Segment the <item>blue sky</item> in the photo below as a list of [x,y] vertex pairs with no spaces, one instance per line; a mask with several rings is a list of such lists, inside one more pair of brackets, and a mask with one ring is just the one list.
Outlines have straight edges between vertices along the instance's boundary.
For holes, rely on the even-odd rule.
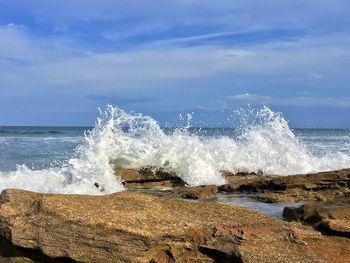
[[348,0],[295,0],[291,1],[273,0],[223,0],[219,1],[197,0],[154,0],[150,1],[116,0],[29,0],[25,1],[9,0],[0,0],[0,125],[92,125],[97,115],[97,107],[104,107],[108,102],[127,110],[140,111],[153,116],[162,122],[175,120],[178,113],[191,112],[208,125],[229,126],[224,120],[235,109],[249,104],[255,107],[265,104],[277,111],[282,111],[293,127],[350,127],[350,4]]

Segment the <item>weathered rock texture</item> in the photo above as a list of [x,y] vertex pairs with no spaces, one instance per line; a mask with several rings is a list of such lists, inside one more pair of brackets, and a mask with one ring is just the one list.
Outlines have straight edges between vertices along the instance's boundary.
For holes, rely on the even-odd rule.
[[312,224],[315,228],[320,230],[328,234],[334,235],[343,236],[350,238],[350,207],[336,207],[330,208],[320,207],[320,205],[310,203],[312,204],[305,204],[298,208],[292,208],[286,207],[283,212],[284,218],[301,222],[308,224]]
[[259,192],[257,199],[267,202],[291,202],[309,200],[321,201],[332,200],[338,198],[350,196],[350,169],[345,169],[341,170],[301,175],[279,176],[237,176],[227,173],[225,178],[229,183],[220,187],[219,190],[228,192],[237,191]]
[[[19,190],[4,190],[1,195],[0,221],[1,255],[9,262],[23,262],[28,259],[38,262],[350,262],[350,240],[346,238],[324,237],[311,228],[268,217],[244,208],[218,204],[196,203],[132,192],[125,192],[104,196],[59,195],[41,194]],[[329,250],[326,254],[320,253],[319,248]]]
[[229,172],[222,172],[228,184],[220,186],[210,186],[184,187],[185,183],[173,173],[168,173],[160,169],[154,169],[146,168],[141,170],[123,169],[116,169],[116,175],[120,176],[126,187],[130,189],[151,188],[163,188],[167,187],[172,188],[177,187],[173,191],[173,195],[194,199],[210,197],[218,192],[257,192],[256,199],[265,202],[286,202],[309,201],[326,201],[344,197],[350,197],[350,169],[299,175],[281,176],[262,175],[261,173],[243,173],[233,174]]

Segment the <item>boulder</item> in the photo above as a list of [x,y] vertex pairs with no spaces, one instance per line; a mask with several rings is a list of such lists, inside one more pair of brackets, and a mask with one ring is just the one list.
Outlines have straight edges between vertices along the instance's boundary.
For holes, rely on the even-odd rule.
[[[266,216],[245,208],[211,203],[190,202],[128,191],[102,196],[42,194],[19,190],[9,190],[2,191],[0,213],[0,254],[9,262],[23,259],[36,262],[183,262],[330,262],[326,258],[332,258],[333,262],[350,262],[350,240],[346,238],[333,239],[320,235],[313,229]],[[328,253],[324,255],[318,250],[327,248]]]
[[290,208],[286,207],[283,211],[283,217],[289,220],[293,220],[308,224],[312,224],[315,228],[332,235],[350,237],[350,206],[338,207],[322,207],[318,204],[305,204],[298,208]]
[[320,221],[320,216],[319,211],[320,213],[320,207],[316,204],[312,203],[308,203],[303,205],[299,207],[285,207],[283,211],[283,218],[290,221],[297,221],[307,223],[315,223]]

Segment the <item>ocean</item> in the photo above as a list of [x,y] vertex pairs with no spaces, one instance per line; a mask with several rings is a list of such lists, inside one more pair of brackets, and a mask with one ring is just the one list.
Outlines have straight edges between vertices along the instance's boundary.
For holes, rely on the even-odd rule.
[[346,168],[350,168],[350,129],[291,129],[281,113],[276,113],[265,107],[256,111],[249,121],[243,120],[240,125],[229,128],[201,128],[191,127],[191,116],[188,117],[188,123],[180,127],[161,127],[156,120],[142,114],[128,113],[120,109],[109,106],[97,119],[95,127],[0,127],[0,188],[17,188],[43,192],[89,194],[102,194],[94,186],[95,181],[106,189],[105,193],[117,192],[124,189],[120,181],[113,174],[114,168],[138,168],[146,166],[157,166],[175,172],[189,185],[212,184],[223,184],[224,180],[221,175],[222,170],[237,171],[260,171],[271,174],[288,175]]

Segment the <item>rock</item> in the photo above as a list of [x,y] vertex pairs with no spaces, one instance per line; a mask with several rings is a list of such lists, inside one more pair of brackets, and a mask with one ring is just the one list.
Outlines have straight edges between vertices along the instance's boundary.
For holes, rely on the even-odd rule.
[[228,192],[232,192],[236,191],[245,192],[243,191],[250,192],[257,192],[264,189],[268,189],[267,183],[270,178],[271,180],[270,176],[263,177],[254,175],[244,176],[239,176],[241,175],[236,176],[232,175],[228,176],[226,174],[225,178],[227,182],[227,184],[220,186],[219,190],[221,191]]
[[[0,220],[0,252],[3,257],[14,262],[19,259],[38,262],[240,262],[328,262],[324,259],[330,258],[335,262],[350,261],[350,239],[344,238],[335,239],[325,236],[317,235],[317,232],[306,226],[301,226],[266,216],[245,208],[209,203],[190,202],[129,191],[103,196],[41,194],[20,190],[4,190],[1,195]],[[319,248],[328,249],[325,255],[319,252]]]
[[203,186],[189,187],[184,187],[172,190],[173,195],[178,196],[180,196],[184,198],[195,199],[204,199],[210,197],[214,195],[218,192],[218,186],[214,185],[207,185]]
[[283,211],[283,218],[287,220],[311,223],[319,222],[320,218],[319,214],[320,208],[318,205],[311,203],[309,204],[305,204],[297,208],[293,207],[285,207]]
[[267,193],[262,193],[258,195],[255,197],[253,196],[256,200],[261,201],[267,203],[280,203],[278,202],[287,203],[291,203],[295,202],[295,198],[287,194],[281,193],[271,193],[265,192]]
[[348,220],[336,220],[331,219],[327,220],[322,220],[322,221],[319,226],[321,228],[326,232],[338,236],[342,236],[350,238],[350,221]]
[[228,182],[227,184],[220,187],[218,191],[231,192],[235,191],[246,192],[255,192],[259,193],[256,198],[259,200],[269,202],[281,202],[314,201],[327,201],[350,196],[350,169],[345,169],[341,170],[301,175],[279,176],[273,176],[269,175],[265,176],[256,175],[242,176],[235,176],[231,175],[225,177]]
[[[257,192],[256,199],[266,202],[287,202],[310,201],[327,201],[350,196],[350,168],[341,170],[300,175],[281,176],[271,175],[265,175],[261,172],[256,173],[242,172],[234,174],[224,170],[222,173],[228,183],[218,187],[217,192]],[[116,169],[115,172],[122,180],[125,186],[130,189],[155,188],[165,188],[184,187],[186,183],[173,173],[167,172],[161,168],[150,167],[137,170],[131,169]],[[210,196],[210,193],[204,194],[208,189],[205,187],[202,188],[198,187],[185,190],[174,191],[175,194],[188,198],[202,198]],[[200,197],[201,193],[205,196]]]
[[312,224],[315,228],[332,235],[343,236],[350,237],[350,207],[331,207],[333,208],[322,207],[317,204],[305,204],[298,208],[290,208],[286,207],[283,211],[283,217],[289,220],[293,220],[302,222],[308,224]]
[[172,173],[170,173],[158,168],[144,168],[139,170],[131,169],[116,169],[115,174],[121,178],[123,183],[126,187],[130,189],[147,188],[152,188],[177,187],[186,185],[179,177]]
[[320,209],[319,213],[321,221],[319,227],[326,231],[335,235],[341,236],[345,236],[350,238],[350,207],[338,207],[334,208],[326,208]]

